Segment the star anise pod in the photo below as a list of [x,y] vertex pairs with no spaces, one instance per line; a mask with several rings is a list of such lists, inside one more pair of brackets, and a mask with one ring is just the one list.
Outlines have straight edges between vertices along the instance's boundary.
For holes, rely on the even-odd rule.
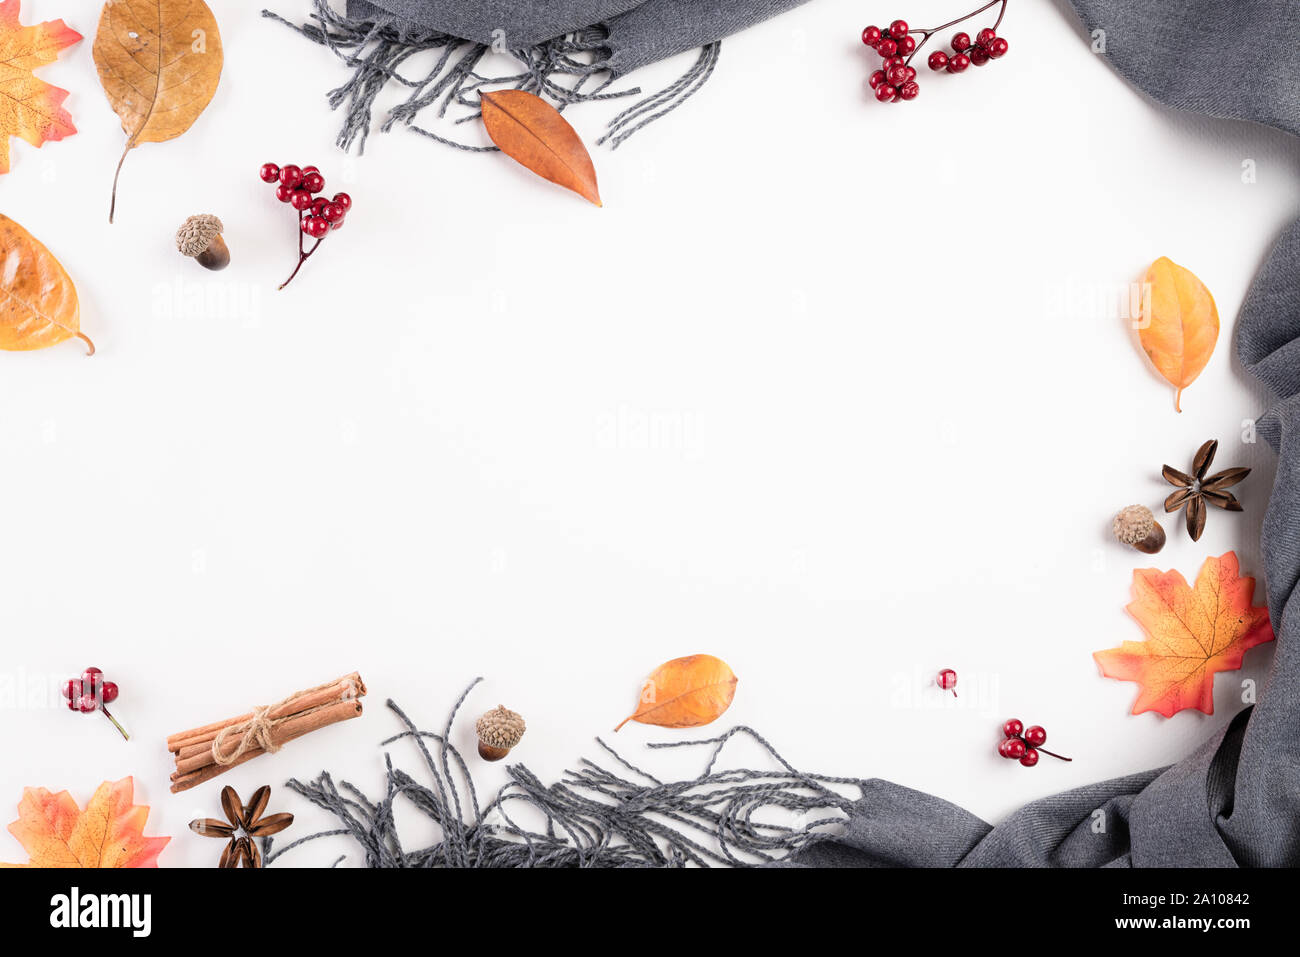
[[273,835],[293,824],[293,814],[279,813],[264,817],[271,791],[268,785],[256,789],[249,804],[242,804],[236,791],[228,786],[221,791],[221,802],[226,821],[211,818],[194,820],[189,823],[190,829],[203,836],[229,839],[217,865],[222,868],[261,868],[262,860],[255,838]]
[[1187,531],[1193,541],[1198,541],[1204,531],[1207,504],[1229,511],[1242,512],[1243,507],[1233,494],[1225,490],[1247,478],[1251,468],[1231,468],[1212,475],[1206,475],[1218,449],[1218,440],[1210,440],[1203,444],[1195,455],[1191,476],[1167,465],[1161,470],[1165,480],[1178,488],[1165,499],[1164,507],[1166,512],[1173,512],[1182,507],[1185,511]]

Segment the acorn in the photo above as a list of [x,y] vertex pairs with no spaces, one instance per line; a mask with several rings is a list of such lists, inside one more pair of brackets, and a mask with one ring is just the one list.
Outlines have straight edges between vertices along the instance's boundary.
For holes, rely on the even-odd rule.
[[1155,554],[1161,551],[1166,542],[1166,534],[1148,507],[1140,505],[1131,505],[1120,511],[1115,517],[1113,523],[1113,531],[1117,540],[1147,554]]
[[230,262],[229,249],[222,236],[223,224],[219,218],[210,214],[200,214],[188,218],[177,231],[176,238],[177,249],[184,255],[196,259],[199,264],[210,270],[218,271],[227,267]]
[[479,741],[478,746],[478,753],[485,761],[497,761],[503,758],[518,744],[526,729],[524,719],[517,713],[500,705],[495,709],[488,711],[478,719],[475,726]]

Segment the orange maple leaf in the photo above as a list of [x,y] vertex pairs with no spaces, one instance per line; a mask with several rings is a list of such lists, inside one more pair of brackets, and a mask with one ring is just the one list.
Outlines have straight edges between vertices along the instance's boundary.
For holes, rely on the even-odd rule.
[[0,0],[0,175],[9,172],[10,136],[18,136],[37,148],[47,142],[60,140],[77,132],[70,115],[62,106],[68,92],[36,78],[32,71],[57,59],[59,51],[81,40],[82,36],[59,19],[32,26],[22,26],[19,22],[21,0]]
[[105,782],[100,785],[83,812],[66,790],[55,794],[44,788],[26,788],[19,806],[19,818],[7,828],[30,855],[28,864],[0,864],[0,867],[87,868],[132,868],[157,867],[157,857],[170,837],[144,837],[143,832],[150,808],[133,805],[133,779],[128,777],[116,782]]
[[1137,682],[1141,689],[1132,711],[1133,715],[1153,710],[1167,717],[1190,707],[1212,715],[1214,673],[1240,669],[1245,650],[1275,639],[1266,607],[1252,605],[1256,579],[1239,576],[1239,561],[1234,551],[1219,558],[1208,558],[1199,573],[1193,590],[1178,571],[1162,572],[1156,569],[1134,570],[1133,601],[1126,608],[1147,634],[1147,641],[1129,643],[1093,654],[1104,676]]

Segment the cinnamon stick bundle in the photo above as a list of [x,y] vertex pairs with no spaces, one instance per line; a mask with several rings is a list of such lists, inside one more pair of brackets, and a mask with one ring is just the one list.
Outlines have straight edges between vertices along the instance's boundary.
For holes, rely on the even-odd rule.
[[259,755],[279,750],[283,744],[323,727],[359,716],[363,710],[360,698],[366,694],[366,687],[359,674],[354,672],[335,681],[299,692],[276,704],[259,708],[225,721],[216,722],[169,736],[166,744],[175,757],[176,769],[171,776],[171,792],[178,793],[203,783]]

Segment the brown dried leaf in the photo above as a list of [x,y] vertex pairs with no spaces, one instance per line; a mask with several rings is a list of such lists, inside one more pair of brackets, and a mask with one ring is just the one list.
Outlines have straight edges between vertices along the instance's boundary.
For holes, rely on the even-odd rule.
[[638,709],[615,728],[615,732],[629,721],[675,728],[694,727],[710,723],[723,713],[731,704],[738,679],[726,663],[712,655],[693,655],[671,660],[657,668],[644,683]]
[[194,123],[216,93],[223,66],[223,50],[218,25],[209,7],[201,0],[109,0],[103,7],[93,50],[100,81],[115,112],[119,115],[127,141],[115,176],[109,222],[113,222],[118,178],[127,154],[141,143],[161,143],[184,134]]
[[1188,499],[1195,495],[1195,490],[1191,488],[1179,488],[1167,497],[1164,504],[1164,510],[1168,513],[1174,512],[1185,505]]
[[1194,479],[1190,476],[1168,465],[1164,465],[1162,469],[1162,475],[1169,483],[1178,486],[1188,487],[1193,485]]
[[535,94],[519,90],[484,91],[480,98],[484,124],[491,139],[504,153],[541,177],[577,193],[596,205],[601,206],[595,170],[590,156],[578,134],[556,109]]
[[236,828],[242,828],[246,823],[238,794],[232,786],[227,786],[222,789],[220,798],[223,811],[231,825]]
[[1244,510],[1241,504],[1232,493],[1209,490],[1203,492],[1203,496],[1207,502],[1227,511],[1240,512]]
[[1209,468],[1213,461],[1219,445],[1218,440],[1208,440],[1198,449],[1193,464],[1193,472],[1197,480],[1204,479]]
[[85,341],[89,354],[94,354],[94,344],[80,330],[79,302],[75,285],[57,259],[24,228],[0,213],[0,350],[25,351],[45,348],[75,337]]

